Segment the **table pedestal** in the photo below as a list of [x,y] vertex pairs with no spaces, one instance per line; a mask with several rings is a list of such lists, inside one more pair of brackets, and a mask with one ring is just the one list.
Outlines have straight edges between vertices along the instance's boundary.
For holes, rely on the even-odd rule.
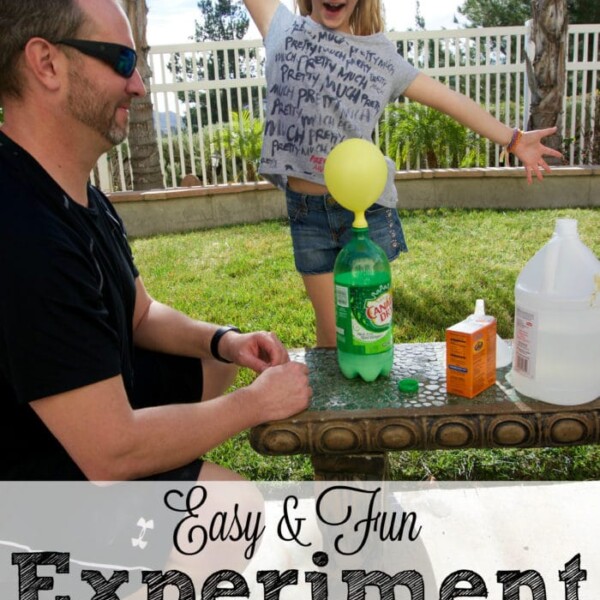
[[318,454],[310,455],[315,475],[315,480],[366,481],[373,481],[389,479],[389,463],[387,453],[371,453],[365,454],[330,455]]

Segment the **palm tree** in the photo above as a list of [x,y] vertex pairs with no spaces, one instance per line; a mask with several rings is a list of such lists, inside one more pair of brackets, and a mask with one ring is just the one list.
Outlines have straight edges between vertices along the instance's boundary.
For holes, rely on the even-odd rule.
[[224,147],[227,160],[234,158],[239,161],[239,165],[242,170],[240,179],[244,182],[259,181],[258,170],[262,146],[263,124],[260,120],[253,118],[249,110],[245,109],[240,113],[232,112],[230,124],[223,127],[220,132],[219,138]]
[[[132,103],[129,141],[131,168],[133,175],[134,190],[144,190],[164,188],[163,175],[160,166],[159,152],[153,118],[153,111],[152,102],[149,94],[141,98],[135,98]],[[124,6],[132,27],[138,58],[137,66],[147,90],[149,90],[151,71],[147,60],[149,47],[146,39],[147,17],[148,8],[145,0],[125,0]]]
[[[562,151],[562,138],[561,133],[563,96],[565,92],[566,70],[566,60],[565,51],[567,39],[568,17],[567,0],[532,0],[532,27],[531,38],[535,49],[533,57],[527,56],[527,69],[531,96],[530,117],[527,129],[539,129],[556,126],[558,130],[555,135],[546,139],[546,145]],[[560,163],[559,159],[547,158],[548,163]]]

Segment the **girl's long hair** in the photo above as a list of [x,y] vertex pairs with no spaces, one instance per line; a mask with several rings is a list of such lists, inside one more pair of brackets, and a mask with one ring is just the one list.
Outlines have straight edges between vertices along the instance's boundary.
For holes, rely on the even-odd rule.
[[[370,35],[383,32],[385,27],[383,13],[382,0],[358,0],[354,11],[351,16],[350,23],[351,30],[354,35]],[[301,16],[308,16],[312,11],[312,0],[294,0],[297,8]]]

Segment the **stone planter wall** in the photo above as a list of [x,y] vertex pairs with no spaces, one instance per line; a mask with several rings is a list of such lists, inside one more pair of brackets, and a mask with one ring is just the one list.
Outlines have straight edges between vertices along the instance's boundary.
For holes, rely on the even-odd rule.
[[[588,167],[557,167],[539,183],[536,179],[532,185],[528,185],[522,168],[465,169],[399,172],[396,177],[399,200],[398,207],[402,209],[417,209],[447,207],[467,208],[522,209],[572,207],[600,207],[600,166]],[[228,185],[209,187],[184,187],[146,192],[119,192],[109,196],[125,223],[130,237],[139,237],[217,227],[221,226],[286,218],[285,203],[282,192],[265,182],[251,184]]]

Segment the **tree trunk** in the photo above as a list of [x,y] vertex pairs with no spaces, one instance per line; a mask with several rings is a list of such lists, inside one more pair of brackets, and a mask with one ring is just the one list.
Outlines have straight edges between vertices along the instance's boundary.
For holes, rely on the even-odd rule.
[[[131,107],[131,114],[129,139],[131,167],[133,175],[134,190],[146,190],[164,188],[163,175],[161,169],[156,134],[153,119],[153,110],[151,98],[148,94],[141,98],[134,98]],[[124,6],[131,24],[138,57],[137,67],[148,91],[151,72],[148,62],[148,54],[149,48],[146,37],[147,17],[148,8],[145,0],[125,0]]]
[[[563,145],[561,132],[563,95],[565,91],[566,71],[566,57],[565,52],[567,39],[568,13],[566,0],[532,0],[532,24],[531,39],[535,48],[535,54],[532,63],[528,55],[527,68],[531,96],[530,117],[527,126],[529,130],[558,126],[558,132],[545,140],[546,145],[561,151]],[[545,158],[549,164],[561,164],[560,159]]]
[[595,92],[595,109],[594,126],[592,134],[591,147],[591,157],[589,161],[592,164],[596,165],[600,164],[600,92]]

